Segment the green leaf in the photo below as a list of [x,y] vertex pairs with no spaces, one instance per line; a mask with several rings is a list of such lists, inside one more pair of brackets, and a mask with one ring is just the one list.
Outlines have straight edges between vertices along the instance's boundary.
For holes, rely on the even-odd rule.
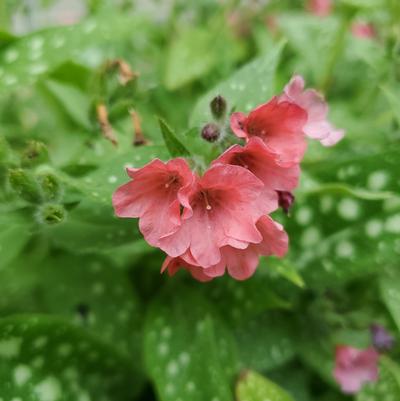
[[82,92],[76,88],[53,80],[46,80],[44,84],[47,89],[54,97],[72,120],[78,125],[87,130],[91,130],[91,124],[89,118],[90,103],[88,97]]
[[[118,56],[118,43],[123,40],[131,40],[133,32],[143,32],[146,23],[143,18],[107,13],[107,14],[88,19],[81,23],[71,26],[49,28],[27,35],[16,40],[0,52],[0,63],[2,67],[0,71],[0,92],[8,91],[16,87],[34,83],[44,75],[65,62],[71,59],[91,67],[98,65],[107,58]],[[134,34],[132,38],[137,39],[142,34]]]
[[163,119],[159,118],[159,123],[163,138],[166,146],[169,152],[172,157],[186,156],[190,156],[190,152],[186,148],[180,141],[172,130]]
[[[214,12],[207,20],[207,27],[199,26],[195,24],[188,25],[181,22],[177,24],[177,34],[170,42],[166,53],[164,81],[167,89],[174,90],[178,89],[200,78],[207,76],[207,79],[215,70],[217,74],[232,70],[237,61],[244,55],[244,49],[241,42],[233,32],[230,26],[226,22],[226,15],[222,12]],[[190,7],[190,12],[193,12],[193,7]]]
[[344,5],[362,9],[379,8],[385,7],[385,2],[381,0],[339,0],[339,3],[341,3]]
[[258,401],[262,400],[277,401],[294,401],[292,397],[283,389],[273,382],[257,373],[252,371],[249,371],[244,373],[238,382],[236,389],[237,401]]
[[396,195],[400,187],[396,177],[398,154],[397,146],[392,145],[390,149],[382,153],[378,152],[374,154],[331,150],[333,159],[306,164],[305,169],[308,174],[303,177],[290,218],[284,218],[284,225],[291,239],[291,248],[286,260],[297,268],[307,286],[315,287],[338,286],[357,278],[381,272],[384,265],[393,263],[398,257],[400,250],[398,242],[400,211],[400,200]]
[[[59,316],[97,337],[105,343],[111,344],[117,350],[131,356],[137,365],[141,346],[140,330],[141,326],[141,316],[138,298],[126,275],[114,267],[108,259],[93,255],[85,256],[76,256],[66,253],[60,253],[56,258],[48,255],[43,259],[34,262],[31,257],[22,256],[6,269],[1,272],[0,279],[4,283],[2,288],[3,298],[0,304],[2,314],[10,314],[28,310],[35,313],[45,313]],[[111,296],[114,302],[109,302]],[[28,300],[28,305],[23,304]]]
[[242,322],[238,327],[235,334],[238,344],[239,358],[242,369],[252,369],[260,371],[267,371],[275,369],[290,361],[296,355],[296,346],[293,334],[294,327],[290,324],[291,316],[288,314],[274,312],[266,312],[246,321]]
[[190,127],[200,126],[199,127],[212,120],[212,117],[209,105],[213,98],[218,95],[222,96],[227,100],[228,108],[234,108],[238,111],[247,112],[259,104],[268,101],[273,94],[275,89],[275,74],[284,43],[280,43],[267,54],[265,54],[249,63],[236,72],[228,79],[221,83],[211,90],[198,101],[194,109],[190,119]]
[[217,64],[218,60],[217,54],[211,50],[215,40],[215,35],[208,30],[194,27],[180,32],[178,37],[173,40],[170,44],[167,54],[165,77],[165,84],[168,89],[173,90],[177,89],[204,75],[212,69]]
[[130,400],[134,393],[135,379],[128,360],[112,347],[105,344],[83,330],[73,326],[58,318],[36,315],[31,316],[27,315],[0,319],[0,375],[2,379],[1,396],[9,400],[21,399],[28,401],[82,400],[97,399],[120,401]]
[[398,124],[400,124],[400,87],[396,86],[390,88],[385,86],[381,88],[387,99],[393,111],[394,117],[397,121]]
[[380,356],[379,378],[376,383],[367,383],[362,390],[357,394],[356,401],[371,401],[394,400],[400,399],[400,366],[388,357],[386,356]]
[[272,263],[269,263],[269,267],[272,271],[277,273],[278,275],[287,279],[288,281],[301,288],[305,288],[305,283],[303,279],[296,268],[295,265],[291,264],[288,260],[273,260]]
[[242,281],[237,281],[233,280],[229,277],[223,277],[218,280],[208,284],[207,288],[204,288],[204,295],[208,297],[219,312],[230,325],[239,326],[245,321],[267,310],[274,309],[290,309],[291,305],[289,301],[278,294],[273,288],[273,283],[268,276],[260,272],[264,267],[260,266],[258,271],[250,280]]
[[175,401],[179,399],[194,401],[212,400],[233,401],[230,384],[237,367],[233,342],[229,332],[212,312],[211,306],[207,303],[206,298],[199,296],[193,288],[185,290],[181,286],[178,290],[173,288],[162,296],[157,298],[150,309],[145,328],[145,359],[149,375],[154,383],[161,401]]
[[17,37],[8,32],[1,29],[0,30],[0,49],[8,45],[17,39]]
[[335,36],[339,27],[339,22],[337,18],[331,16],[324,18],[323,23],[317,18],[311,15],[307,15],[303,13],[288,13],[282,14],[279,18],[279,25],[288,41],[288,45],[296,51],[296,64],[295,69],[302,72],[306,69],[313,74],[314,81],[320,81],[322,76],[325,72],[335,41]]
[[43,231],[50,241],[58,247],[72,252],[78,254],[84,254],[95,252],[105,254],[111,253],[118,247],[125,244],[133,244],[141,238],[137,224],[137,220],[133,219],[123,219],[115,216],[111,204],[107,206],[95,203],[85,199],[79,205],[69,212],[66,221],[59,225],[45,227]]
[[[60,177],[66,186],[73,190],[83,193],[87,200],[110,207],[113,192],[121,185],[129,181],[129,177],[126,172],[126,167],[140,167],[146,164],[155,158],[159,158],[163,160],[168,160],[168,154],[164,146],[148,145],[137,147],[131,146],[116,150],[111,146],[113,153],[106,147],[99,147],[93,156],[93,152],[81,156],[81,160],[91,164],[98,164],[101,166],[91,173],[79,178],[72,178],[66,174]],[[80,167],[78,163],[76,167]]]
[[387,269],[386,274],[382,275],[379,282],[380,286],[381,297],[386,306],[390,313],[400,333],[400,272],[395,268],[390,268],[392,269]]
[[5,211],[2,210],[0,214],[0,270],[12,261],[22,250],[28,241],[31,235],[31,223],[27,222],[23,216],[15,212]]
[[296,332],[300,333],[296,343],[298,354],[303,363],[310,368],[328,383],[334,385],[334,381],[332,373],[334,368],[334,345],[331,338],[318,332],[321,327],[313,327],[311,326]]

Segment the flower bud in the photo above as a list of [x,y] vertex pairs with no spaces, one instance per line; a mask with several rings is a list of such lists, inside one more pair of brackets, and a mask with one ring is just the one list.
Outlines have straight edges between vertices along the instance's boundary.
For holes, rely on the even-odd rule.
[[210,106],[210,107],[212,114],[216,120],[220,120],[224,118],[226,113],[227,105],[226,101],[222,96],[218,95],[211,101]]
[[54,225],[62,223],[66,218],[67,212],[62,204],[52,203],[46,203],[38,207],[36,214],[37,220],[38,218],[39,223],[47,225]]
[[370,328],[371,332],[372,342],[376,350],[381,351],[379,352],[389,351],[393,348],[394,344],[394,340],[393,336],[390,335],[383,326],[377,324],[373,324]]
[[203,139],[209,142],[214,142],[218,140],[221,134],[220,129],[217,125],[213,123],[209,123],[204,126],[201,132],[201,135]]
[[290,192],[286,191],[277,191],[278,195],[278,199],[279,205],[288,216],[289,212],[289,211],[293,204],[295,200],[295,199],[294,195]]
[[33,140],[29,142],[22,155],[22,164],[25,166],[30,166],[37,165],[48,162],[48,151],[46,146],[43,142],[33,141]]
[[37,181],[28,171],[19,168],[15,169],[9,170],[9,181],[12,188],[17,192],[20,197],[29,202],[34,203],[40,203],[42,200],[42,195],[40,187]]
[[61,197],[62,193],[62,188],[55,174],[48,172],[43,172],[38,175],[37,178],[43,193],[43,196],[46,201],[53,201],[57,200]]

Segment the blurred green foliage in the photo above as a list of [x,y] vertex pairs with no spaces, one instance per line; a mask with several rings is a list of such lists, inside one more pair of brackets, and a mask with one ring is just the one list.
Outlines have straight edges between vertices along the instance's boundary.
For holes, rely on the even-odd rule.
[[[333,14],[322,19],[309,13],[302,1],[196,1],[144,2],[88,0],[86,17],[74,25],[48,27],[19,37],[10,30],[12,14],[27,11],[24,2],[1,2],[0,16],[0,140],[0,399],[29,401],[88,400],[233,401],[235,396],[241,401],[339,401],[345,399],[332,379],[334,348],[338,343],[367,347],[370,323],[382,323],[398,340],[400,331],[400,185],[398,163],[400,156],[400,8],[397,0],[337,0]],[[247,111],[280,91],[294,72],[304,75],[309,85],[321,89],[329,100],[333,122],[347,131],[345,139],[333,148],[323,148],[317,143],[310,143],[292,216],[273,216],[284,223],[290,237],[290,254],[283,260],[263,260],[255,276],[245,283],[223,277],[204,286],[182,273],[171,279],[158,273],[164,256],[144,243],[134,221],[119,220],[113,215],[111,196],[116,187],[126,181],[125,166],[141,166],[155,157],[162,159],[190,153],[201,167],[214,158],[218,149],[200,139],[201,128],[211,120],[209,103],[218,93],[226,98],[229,110]],[[398,400],[400,377],[400,354],[397,346],[389,356],[381,357],[381,379],[377,385],[369,385],[354,398],[360,401]],[[352,36],[351,25],[358,21],[373,23],[378,36],[369,39]]]

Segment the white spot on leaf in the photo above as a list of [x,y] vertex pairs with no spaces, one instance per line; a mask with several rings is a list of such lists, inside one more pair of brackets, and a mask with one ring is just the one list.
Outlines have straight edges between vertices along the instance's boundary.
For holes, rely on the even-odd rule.
[[38,384],[34,387],[34,391],[38,397],[42,401],[55,401],[62,396],[62,393],[60,383],[55,377],[49,377]]
[[25,365],[20,365],[15,368],[14,373],[14,380],[17,385],[20,386],[24,385],[31,377],[32,373],[29,367]]
[[312,217],[312,211],[310,208],[306,207],[303,207],[299,209],[296,214],[296,221],[301,225],[305,225],[309,223],[311,221]]
[[5,339],[0,341],[0,356],[6,358],[12,358],[18,356],[20,352],[21,342],[22,344],[22,339],[18,338],[8,338],[10,339]]
[[372,190],[380,190],[386,186],[388,182],[389,178],[387,172],[383,171],[376,171],[372,173],[371,173],[368,178],[368,184],[367,182],[368,187]]
[[338,205],[338,212],[341,217],[346,220],[353,220],[357,219],[360,213],[360,207],[358,203],[354,200],[349,198],[344,198],[346,199],[342,199]]
[[343,258],[349,258],[353,256],[354,252],[354,248],[353,244],[348,241],[344,240],[340,242],[339,242],[336,247],[336,253],[338,257]]
[[381,233],[383,229],[383,225],[381,221],[376,219],[374,219],[367,222],[365,227],[367,236],[371,238],[375,238],[379,236]]

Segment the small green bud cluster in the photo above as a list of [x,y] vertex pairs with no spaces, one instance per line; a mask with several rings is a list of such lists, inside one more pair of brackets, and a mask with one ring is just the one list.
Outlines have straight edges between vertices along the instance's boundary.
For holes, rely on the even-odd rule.
[[29,170],[21,168],[14,168],[9,170],[8,175],[10,186],[20,198],[33,205],[36,209],[36,216],[39,223],[52,225],[64,221],[67,213],[61,201],[63,189],[56,175],[52,171],[44,170],[34,173]]

